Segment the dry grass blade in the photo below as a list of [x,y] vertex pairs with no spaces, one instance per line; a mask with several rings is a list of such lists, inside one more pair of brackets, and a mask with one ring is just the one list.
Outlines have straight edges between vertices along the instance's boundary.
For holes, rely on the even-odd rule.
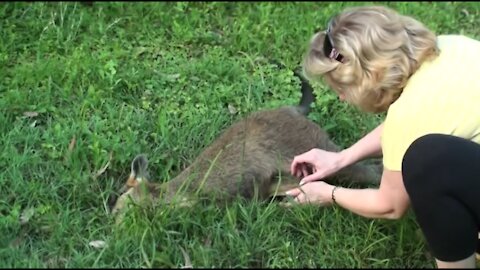
[[184,266],[180,267],[183,269],[189,269],[193,268],[192,264],[191,263],[190,257],[189,256],[184,249],[181,246],[179,247],[183,255],[185,263]]
[[76,143],[76,136],[73,136],[69,144],[68,150],[69,152],[73,151],[74,148]]
[[28,112],[24,112],[23,115],[28,118],[32,118],[37,116],[40,114],[37,112],[32,112],[26,111]]
[[35,209],[33,208],[27,208],[29,209],[25,209],[20,216],[20,224],[23,225],[29,222],[29,221],[33,216],[35,212]]
[[107,170],[110,165],[111,161],[113,157],[113,152],[110,152],[109,159],[105,165],[99,170],[95,173],[94,177],[95,179],[102,175]]

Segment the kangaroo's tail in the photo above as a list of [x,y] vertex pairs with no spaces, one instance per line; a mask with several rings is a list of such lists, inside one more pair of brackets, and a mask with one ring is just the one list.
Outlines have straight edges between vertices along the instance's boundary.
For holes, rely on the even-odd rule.
[[[301,114],[305,115],[305,116],[309,114],[311,109],[310,105],[315,101],[315,96],[313,90],[313,89],[307,78],[303,75],[303,71],[301,66],[297,66],[293,71],[295,76],[296,76],[300,79],[301,85],[301,92],[302,94],[301,99],[298,105],[297,104],[297,109]],[[272,63],[281,68],[287,68],[283,64],[273,59]]]
[[311,109],[310,106],[315,100],[315,97],[312,86],[304,76],[301,67],[297,67],[294,71],[294,74],[300,79],[301,83],[301,92],[302,94],[300,102],[298,106],[299,111],[304,115],[308,115]]

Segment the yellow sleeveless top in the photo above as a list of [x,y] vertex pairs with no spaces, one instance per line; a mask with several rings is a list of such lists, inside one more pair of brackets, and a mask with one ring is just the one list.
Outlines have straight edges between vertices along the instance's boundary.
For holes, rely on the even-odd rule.
[[480,143],[480,41],[459,35],[442,35],[437,40],[440,51],[439,56],[432,61],[425,62],[410,79],[400,96],[388,109],[381,140],[382,140],[383,162],[386,169],[397,171],[401,171],[403,157],[410,144],[416,139],[426,134],[433,133],[449,134],[464,138]]

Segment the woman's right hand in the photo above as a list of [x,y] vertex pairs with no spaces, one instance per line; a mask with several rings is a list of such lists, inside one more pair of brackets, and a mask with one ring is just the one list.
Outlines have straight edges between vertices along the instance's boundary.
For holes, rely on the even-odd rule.
[[300,182],[300,185],[313,181],[319,180],[333,174],[343,168],[345,166],[343,164],[344,156],[342,152],[331,152],[315,148],[298,156],[295,156],[291,164],[291,174],[297,177],[303,177]]

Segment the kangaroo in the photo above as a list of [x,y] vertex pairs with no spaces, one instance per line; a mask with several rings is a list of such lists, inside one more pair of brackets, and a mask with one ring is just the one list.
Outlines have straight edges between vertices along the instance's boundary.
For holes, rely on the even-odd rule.
[[[128,198],[137,203],[141,201],[157,202],[161,201],[186,205],[200,198],[208,198],[217,200],[228,201],[238,196],[248,199],[266,199],[277,196],[285,196],[285,191],[298,186],[299,180],[290,175],[290,164],[295,156],[315,148],[338,152],[342,149],[331,141],[328,134],[315,123],[307,118],[311,104],[315,99],[312,87],[302,75],[300,69],[296,69],[293,74],[300,78],[302,95],[300,102],[295,106],[285,106],[277,109],[257,111],[230,126],[210,145],[204,149],[201,153],[185,170],[169,181],[161,183],[156,183],[148,181],[148,160],[144,154],[136,156],[131,163],[131,173],[124,187],[129,190],[120,196],[113,208],[112,213],[116,213],[126,206]],[[325,180],[330,182],[363,183],[377,184],[380,180],[381,164],[375,164],[357,163],[343,169]]]

